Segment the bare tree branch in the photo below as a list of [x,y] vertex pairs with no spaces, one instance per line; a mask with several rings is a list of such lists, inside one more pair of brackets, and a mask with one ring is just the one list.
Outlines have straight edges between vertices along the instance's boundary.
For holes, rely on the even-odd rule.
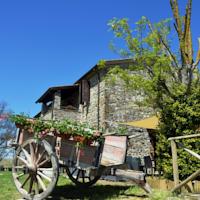
[[[157,31],[158,38],[157,40],[158,44],[162,44],[163,47],[166,51],[171,61],[174,62],[175,66],[178,68],[179,68],[176,58],[173,54],[169,47],[168,46],[163,39],[160,33],[158,32]],[[149,20],[148,21],[148,25],[152,33],[155,31],[153,27],[153,26]]]
[[196,60],[194,64],[193,63],[193,68],[197,68],[195,67],[199,64],[200,58],[200,37],[199,39],[198,37],[199,47],[197,54]]
[[181,38],[182,38],[183,33],[182,32],[182,24],[181,19],[179,13],[178,3],[177,0],[170,0],[170,3],[173,13],[176,24],[176,29],[180,39]]
[[[179,70],[179,66],[175,56],[174,55],[169,47],[163,39],[161,34],[158,31],[157,33],[158,37],[157,39],[157,43],[161,45],[163,50],[164,50],[171,61],[174,65],[174,67],[178,70]],[[172,72],[171,72],[171,74],[175,81],[177,81],[177,77],[179,81],[182,81],[182,79],[180,79],[180,77],[177,72],[177,76],[176,78],[176,73]],[[151,24],[150,20],[148,20],[147,19],[149,28],[153,34],[154,30],[155,31],[152,24]]]
[[192,45],[191,30],[191,10],[192,0],[188,0],[188,4],[187,4],[185,17],[184,32],[184,41],[185,53],[187,57],[187,61],[186,59],[187,65],[191,64],[190,65],[192,68],[193,56],[193,49]]
[[[185,53],[185,49],[184,34],[183,29],[182,31],[183,25],[182,20],[180,15],[179,12],[178,4],[177,0],[170,0],[170,2],[171,6],[175,21],[176,22],[175,25],[178,36],[180,49],[181,56],[182,62],[182,66],[183,68],[186,62],[187,58],[187,57]],[[189,3],[188,4],[189,6]]]

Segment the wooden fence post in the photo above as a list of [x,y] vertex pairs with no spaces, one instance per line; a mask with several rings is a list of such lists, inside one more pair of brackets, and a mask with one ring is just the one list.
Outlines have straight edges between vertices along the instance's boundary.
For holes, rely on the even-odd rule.
[[177,149],[175,140],[171,140],[171,145],[172,155],[173,169],[173,173],[175,188],[179,183],[179,175],[178,170],[177,155]]

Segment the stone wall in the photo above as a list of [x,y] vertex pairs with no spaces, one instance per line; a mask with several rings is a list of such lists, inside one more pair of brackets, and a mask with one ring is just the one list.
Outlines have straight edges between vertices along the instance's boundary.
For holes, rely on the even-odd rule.
[[[134,92],[126,89],[122,82],[123,81],[118,80],[115,84],[111,84],[104,80],[104,76],[105,77],[103,72],[99,75],[100,79],[100,82],[98,82],[98,75],[96,74],[89,78],[90,86],[90,104],[87,106],[83,106],[80,108],[81,114],[81,121],[87,122],[97,127],[98,126],[105,128],[110,132],[114,131],[120,126],[120,122],[124,122],[143,119],[148,117],[152,115],[152,109],[148,109],[147,107],[139,107],[136,103],[136,101],[141,101],[142,97]],[[133,136],[133,138],[129,140],[129,146],[127,154],[136,157],[142,157],[150,155],[150,151],[152,148],[149,134],[146,129],[141,129],[127,126],[128,130],[128,134]]]
[[[106,125],[109,131],[113,131],[117,128],[123,125],[120,125],[121,122],[126,122],[130,121],[139,120],[146,118],[152,114],[152,109],[148,109],[147,107],[140,107],[135,103],[142,100],[141,96],[136,94],[135,91],[126,89],[122,81],[118,80],[115,84],[107,84],[107,87],[105,88],[106,102]],[[150,155],[151,144],[149,134],[146,129],[134,128],[135,127],[126,126],[128,134],[132,136],[132,139],[129,140],[129,146],[127,154],[134,157],[142,157]]]
[[47,109],[49,110],[47,111],[40,116],[45,120],[51,120],[52,118],[52,108],[49,108],[51,109]]
[[61,93],[62,92],[58,91],[54,94],[54,100],[52,105],[46,112],[42,114],[42,118],[46,120],[52,120],[50,119],[58,120],[69,119],[75,121],[80,121],[80,112],[78,110],[74,110],[63,108],[61,106]]
[[153,147],[150,141],[150,136],[147,130],[146,129],[134,128],[128,128],[129,135],[130,133],[132,137],[133,138],[129,139],[128,145],[128,149],[127,154],[128,156],[137,157],[143,158],[145,156],[149,156]]
[[69,119],[75,121],[80,121],[80,112],[68,109],[54,109],[53,112],[53,119],[56,120],[60,120]]
[[46,113],[41,116],[44,120],[49,120],[53,119],[56,120],[60,120],[69,119],[75,121],[80,121],[80,114],[81,114],[80,112],[68,109],[56,109],[54,108],[52,113],[52,109],[49,109]]
[[[101,127],[108,129],[109,132],[113,131],[120,126],[120,122],[124,122],[143,119],[152,115],[152,110],[145,107],[139,107],[135,102],[142,100],[142,97],[133,91],[127,90],[124,86],[122,81],[118,80],[117,83],[113,84],[108,83],[104,78],[106,72],[102,71],[91,76],[91,74],[85,78],[89,81],[90,87],[90,101],[88,105],[79,105],[78,111],[68,110],[61,109],[61,105],[60,103],[61,97],[59,92],[55,93],[53,116],[54,119],[64,119],[66,118],[82,122],[86,122],[96,127],[96,128]],[[127,126],[128,130],[128,134],[134,136],[129,141],[128,155],[135,157],[142,157],[146,156],[150,154],[151,144],[149,134],[145,129],[142,129],[130,127]],[[50,117],[50,112],[46,117]]]
[[105,119],[105,81],[102,80],[103,76],[103,75],[101,72],[99,75],[97,74],[88,79],[90,86],[90,101],[89,105],[81,105],[79,111],[80,109],[81,115],[81,120],[82,122],[86,122],[97,128],[100,127],[104,127]]
[[129,121],[138,120],[148,117],[152,113],[152,109],[146,107],[142,107],[138,106],[137,102],[141,101],[144,99],[140,95],[135,92],[136,91],[126,89],[126,87],[124,86],[122,81],[118,80],[115,84],[110,84],[108,83],[105,89],[106,107],[106,119],[107,125],[111,130],[113,126],[114,127],[118,125],[118,122],[125,122]]

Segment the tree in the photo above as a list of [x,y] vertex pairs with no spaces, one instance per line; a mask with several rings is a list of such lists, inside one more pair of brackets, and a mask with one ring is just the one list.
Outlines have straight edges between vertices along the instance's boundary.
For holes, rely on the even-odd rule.
[[4,158],[9,154],[9,150],[5,147],[7,147],[7,142],[12,139],[13,139],[15,135],[15,131],[16,129],[14,124],[9,120],[9,116],[11,112],[11,111],[8,110],[7,107],[6,103],[0,102],[0,161]]
[[[157,150],[158,159],[157,163],[159,168],[164,171],[166,176],[170,178],[172,174],[172,170],[170,146],[167,140],[168,137],[195,133],[199,127],[200,123],[200,75],[198,67],[200,59],[200,38],[199,41],[199,49],[195,59],[193,59],[193,53],[191,27],[191,16],[192,0],[188,0],[186,8],[186,12],[184,16],[180,16],[179,12],[179,8],[177,0],[170,0],[174,21],[174,25],[179,45],[176,51],[171,36],[171,20],[167,19],[155,24],[151,23],[149,19],[143,17],[136,23],[135,27],[132,31],[127,19],[112,19],[109,24],[116,38],[122,38],[125,42],[125,47],[118,49],[112,44],[112,48],[122,56],[133,59],[134,63],[130,65],[129,69],[124,69],[117,67],[111,69],[109,75],[115,79],[116,75],[122,79],[128,88],[139,91],[144,98],[143,104],[153,107],[155,111],[160,113],[160,130],[158,136]],[[179,161],[181,173],[181,178],[184,178],[198,167],[200,167],[195,159],[191,161],[184,160],[186,156],[184,152],[180,152],[180,157]],[[188,140],[183,143],[188,147],[195,148],[199,151],[200,143]],[[186,164],[192,162],[189,166]]]

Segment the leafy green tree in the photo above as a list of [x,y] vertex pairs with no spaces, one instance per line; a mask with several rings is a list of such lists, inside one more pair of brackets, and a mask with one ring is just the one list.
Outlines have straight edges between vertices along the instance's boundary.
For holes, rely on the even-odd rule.
[[[151,23],[149,19],[143,17],[136,23],[133,29],[129,24],[128,19],[113,19],[108,23],[115,36],[125,41],[125,45],[121,49],[111,45],[112,49],[118,53],[123,57],[134,60],[127,70],[117,66],[109,71],[109,75],[114,80],[119,76],[124,82],[128,88],[133,89],[140,93],[144,98],[143,104],[153,107],[155,111],[160,113],[160,129],[157,140],[158,139],[156,151],[158,157],[157,166],[164,171],[167,177],[171,179],[172,173],[171,152],[169,143],[166,138],[175,136],[195,133],[199,127],[200,123],[200,75],[198,67],[200,59],[200,38],[199,41],[199,49],[194,60],[191,32],[191,14],[192,0],[188,0],[185,15],[181,17],[177,0],[170,0],[174,21],[174,25],[177,36],[178,42],[173,42],[172,37],[171,25],[172,21],[169,18],[158,23]],[[179,162],[181,173],[181,178],[185,178],[189,174],[196,169],[200,167],[196,159],[191,158],[188,154],[180,150]],[[182,141],[186,147],[195,149],[199,152],[200,143],[193,140]],[[178,49],[174,48],[178,43]]]

